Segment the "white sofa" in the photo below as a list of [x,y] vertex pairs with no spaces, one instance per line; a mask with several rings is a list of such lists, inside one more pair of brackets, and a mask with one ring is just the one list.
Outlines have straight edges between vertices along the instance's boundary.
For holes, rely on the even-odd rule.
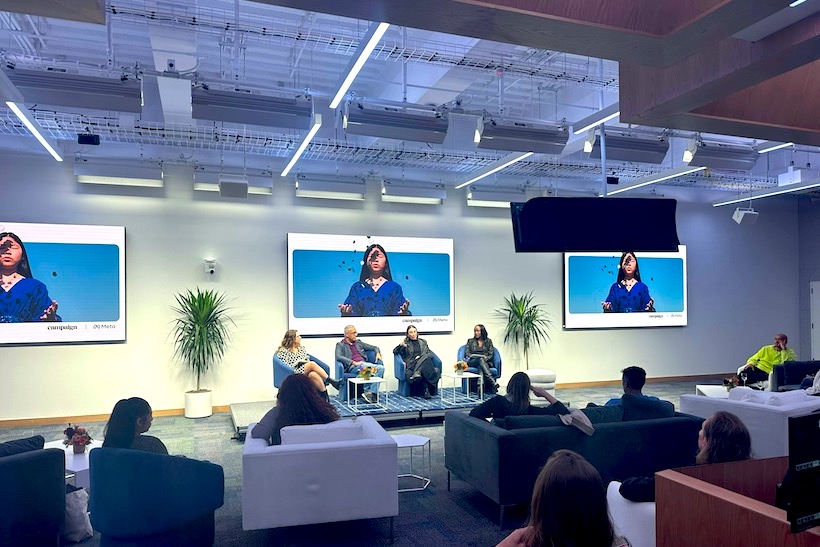
[[607,499],[610,515],[617,535],[625,536],[633,547],[656,547],[656,504],[652,502],[635,502],[628,500],[621,495],[619,491],[621,483],[617,481],[611,481],[608,486],[607,493]]
[[788,455],[788,417],[806,415],[820,408],[820,397],[810,396],[803,390],[782,393],[758,391],[743,387],[739,387],[730,391],[728,399],[685,394],[681,396],[681,412],[706,418],[721,410],[730,412],[738,416],[749,430],[751,436],[753,457],[759,459]]
[[[282,444],[269,447],[266,440],[247,436],[242,457],[242,518],[244,530],[263,529],[306,524],[387,517],[391,517],[391,536],[392,532],[392,517],[398,514],[398,459],[396,442],[371,416],[340,420],[328,424],[286,427],[281,430]],[[248,432],[257,424],[250,424]]]

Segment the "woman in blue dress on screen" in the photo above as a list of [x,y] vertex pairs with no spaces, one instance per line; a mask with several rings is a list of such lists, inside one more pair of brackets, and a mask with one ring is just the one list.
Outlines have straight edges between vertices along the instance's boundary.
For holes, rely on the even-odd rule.
[[1,232],[0,237],[0,323],[11,323],[49,321],[62,321],[57,314],[58,303],[50,299],[46,285],[33,278],[24,244],[17,235],[10,232]]
[[351,316],[355,317],[412,315],[409,309],[410,302],[404,296],[401,286],[393,280],[387,255],[383,247],[378,244],[372,244],[365,250],[359,281],[353,284],[344,303],[339,305],[341,316]]
[[628,251],[623,253],[620,259],[617,280],[611,287],[608,296],[602,304],[603,311],[617,313],[654,311],[654,301],[651,297],[647,285],[642,282],[637,259],[634,252]]

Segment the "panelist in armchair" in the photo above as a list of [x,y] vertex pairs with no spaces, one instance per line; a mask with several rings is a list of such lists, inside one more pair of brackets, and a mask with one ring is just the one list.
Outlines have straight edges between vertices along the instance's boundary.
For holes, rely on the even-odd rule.
[[761,382],[768,380],[775,364],[780,364],[787,361],[797,361],[797,356],[794,350],[787,347],[788,337],[782,333],[775,334],[774,345],[768,345],[764,346],[748,359],[746,364],[738,369],[738,374],[742,379],[745,376],[745,384]]
[[[335,353],[335,359],[345,367],[345,372],[352,372],[354,368],[365,364],[376,368],[376,376],[383,377],[384,373],[384,366],[381,362],[382,358],[379,347],[361,341],[357,339],[357,331],[354,325],[347,325],[344,330],[344,338],[336,344]],[[374,403],[378,400],[374,391],[376,387],[374,383],[367,383],[363,385],[362,398],[369,403]],[[366,352],[374,352],[375,356],[375,361],[371,363],[367,361]]]
[[306,375],[312,382],[325,400],[329,400],[325,386],[329,384],[333,386],[336,390],[340,390],[341,381],[333,380],[321,366],[312,360],[306,349],[301,343],[301,337],[296,329],[289,329],[286,332],[280,345],[275,354],[275,356],[292,369],[294,373]]
[[442,371],[434,366],[435,354],[430,350],[426,341],[418,336],[418,329],[412,325],[406,329],[406,338],[394,348],[393,353],[401,357],[405,365],[405,376],[410,386],[410,396],[421,396],[429,400],[436,392],[436,387]]

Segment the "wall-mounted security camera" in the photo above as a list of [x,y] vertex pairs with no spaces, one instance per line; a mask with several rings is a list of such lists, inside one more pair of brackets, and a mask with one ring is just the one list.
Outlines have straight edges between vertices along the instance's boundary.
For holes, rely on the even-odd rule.
[[204,271],[207,275],[212,277],[216,274],[217,270],[217,261],[214,259],[204,259]]

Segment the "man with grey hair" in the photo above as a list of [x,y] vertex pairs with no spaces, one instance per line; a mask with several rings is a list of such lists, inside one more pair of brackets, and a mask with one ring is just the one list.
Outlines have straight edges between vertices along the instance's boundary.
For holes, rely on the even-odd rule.
[[[348,324],[344,330],[344,338],[336,344],[335,353],[335,359],[344,365],[346,374],[356,372],[359,366],[372,366],[376,368],[375,376],[384,377],[384,365],[380,363],[382,359],[379,347],[358,340],[356,327]],[[377,388],[376,383],[365,383],[363,387],[362,398],[368,403],[376,403],[378,399],[375,392]],[[374,352],[375,356],[375,362],[367,362],[367,355],[369,351]]]

